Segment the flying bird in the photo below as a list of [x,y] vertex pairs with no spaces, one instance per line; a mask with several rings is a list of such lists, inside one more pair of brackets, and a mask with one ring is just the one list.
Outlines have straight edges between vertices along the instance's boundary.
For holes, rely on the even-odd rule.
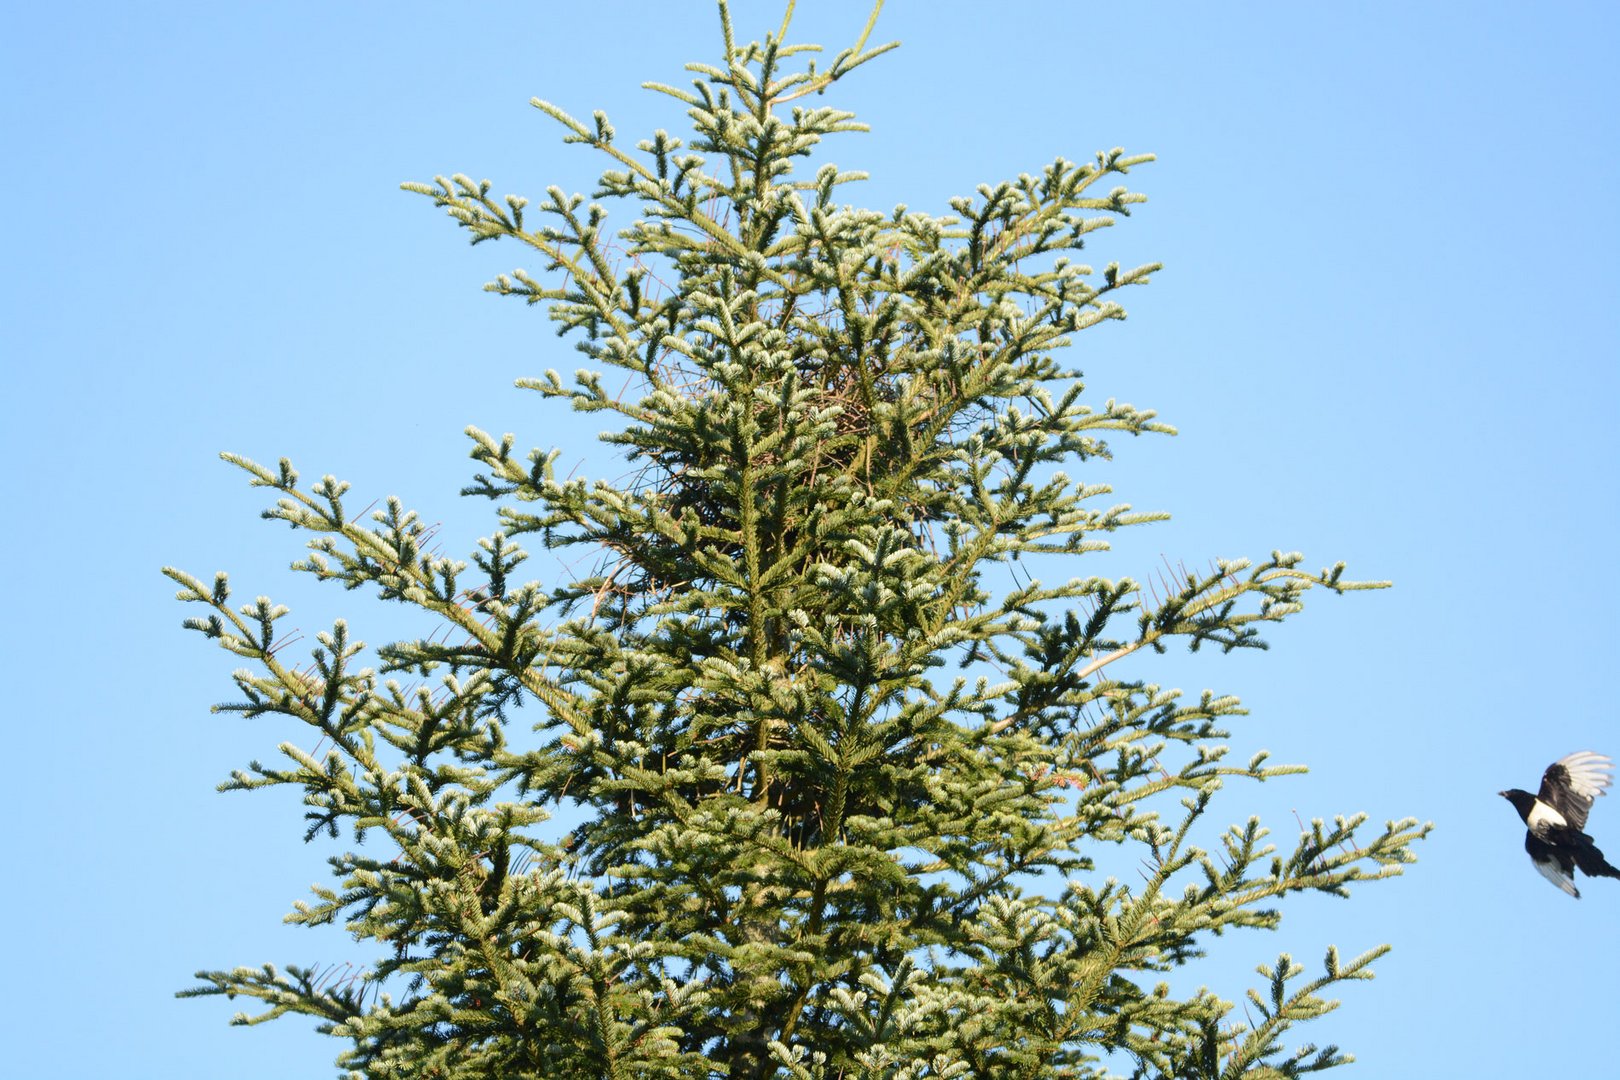
[[1581,897],[1573,879],[1577,867],[1587,876],[1620,877],[1620,870],[1609,864],[1590,836],[1583,831],[1594,799],[1606,793],[1614,766],[1609,758],[1592,751],[1579,751],[1563,757],[1546,769],[1537,795],[1515,788],[1498,793],[1512,804],[1527,827],[1525,848],[1538,872],[1571,897]]

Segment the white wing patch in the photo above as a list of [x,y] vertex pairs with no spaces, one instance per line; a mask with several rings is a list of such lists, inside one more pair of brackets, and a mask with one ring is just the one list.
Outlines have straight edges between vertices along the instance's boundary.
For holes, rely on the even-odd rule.
[[1609,757],[1588,750],[1573,753],[1559,760],[1557,764],[1563,766],[1568,776],[1568,785],[1573,792],[1589,800],[1606,794],[1606,790],[1610,785],[1613,765]]
[[1566,818],[1554,807],[1537,798],[1533,803],[1526,823],[1531,831],[1538,834],[1545,834],[1546,830],[1565,826],[1567,822]]
[[1574,898],[1579,899],[1580,895],[1578,890],[1574,884],[1572,875],[1563,871],[1556,860],[1543,861],[1532,858],[1533,864],[1538,872],[1561,890]]

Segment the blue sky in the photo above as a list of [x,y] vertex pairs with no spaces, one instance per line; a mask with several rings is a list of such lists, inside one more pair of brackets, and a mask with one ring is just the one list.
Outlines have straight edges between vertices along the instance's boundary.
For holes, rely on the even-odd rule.
[[[1092,559],[1086,573],[1143,576],[1160,562],[1297,550],[1397,588],[1316,602],[1261,654],[1147,660],[1135,675],[1241,695],[1253,711],[1231,743],[1313,766],[1309,777],[1227,794],[1216,806],[1232,822],[1258,810],[1287,842],[1302,818],[1352,811],[1438,823],[1415,869],[1348,902],[1305,897],[1275,934],[1224,938],[1196,977],[1231,999],[1283,948],[1314,965],[1326,947],[1397,946],[1332,1019],[1295,1035],[1344,1045],[1361,1059],[1344,1077],[1587,1075],[1607,1051],[1620,942],[1620,881],[1590,881],[1574,903],[1534,874],[1500,787],[1532,787],[1547,762],[1579,747],[1620,755],[1612,672],[1620,424],[1617,10],[1606,4],[1127,5],[894,3],[876,32],[905,46],[838,85],[828,101],[855,109],[874,131],[828,145],[827,159],[873,174],[849,199],[935,211],[978,184],[1117,145],[1161,157],[1131,178],[1152,200],[1098,243],[1095,262],[1165,262],[1154,284],[1127,297],[1131,320],[1085,333],[1073,355],[1096,393],[1157,409],[1182,435],[1128,442],[1099,474],[1126,502],[1175,514]],[[308,636],[342,613],[372,642],[402,631],[388,609],[293,578],[297,538],[256,518],[263,500],[215,456],[228,449],[350,479],[361,503],[394,493],[442,526],[446,549],[466,550],[491,528],[487,507],[455,495],[470,473],[462,427],[511,432],[613,476],[585,424],[511,388],[513,378],[576,364],[539,312],[478,290],[527,256],[496,244],[473,248],[401,181],[463,171],[532,196],[551,183],[588,191],[596,165],[525,103],[538,94],[580,115],[606,108],[624,138],[683,123],[672,102],[637,89],[717,50],[712,6],[696,1],[465,9],[417,4],[31,4],[11,11],[0,66],[11,205],[0,310],[5,329],[4,538],[13,598],[4,628],[14,821],[3,915],[12,932],[4,1013],[14,1076],[243,1077],[327,1076],[337,1046],[297,1020],[234,1031],[226,1002],[173,1000],[198,967],[355,959],[344,939],[281,926],[279,917],[326,871],[288,795],[215,795],[227,772],[299,733],[207,713],[230,695],[229,658],[184,632],[160,565],[231,571],[237,594],[287,601]],[[805,2],[795,22],[801,37],[838,48],[860,29],[862,4]],[[1591,831],[1620,857],[1620,797],[1594,810]],[[776,27],[779,5],[738,1],[740,36]]]

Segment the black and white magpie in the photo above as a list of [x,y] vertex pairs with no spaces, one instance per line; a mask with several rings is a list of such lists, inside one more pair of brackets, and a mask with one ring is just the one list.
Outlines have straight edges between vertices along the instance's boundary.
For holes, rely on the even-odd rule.
[[1614,766],[1608,757],[1591,751],[1579,751],[1563,757],[1546,769],[1537,795],[1516,788],[1498,793],[1512,804],[1527,826],[1525,848],[1537,870],[1560,889],[1578,900],[1580,894],[1573,881],[1576,867],[1588,876],[1620,877],[1620,870],[1608,863],[1589,835],[1583,831],[1594,799],[1606,793]]

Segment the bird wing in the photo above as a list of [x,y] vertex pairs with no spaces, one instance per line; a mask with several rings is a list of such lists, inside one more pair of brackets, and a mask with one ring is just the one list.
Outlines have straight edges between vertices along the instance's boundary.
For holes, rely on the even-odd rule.
[[1532,856],[1533,865],[1538,872],[1553,884],[1567,894],[1577,899],[1581,897],[1574,883],[1573,874],[1566,869],[1555,859],[1549,858],[1543,859]]
[[1532,830],[1526,833],[1524,847],[1537,871],[1554,885],[1570,896],[1579,899],[1580,894],[1574,883],[1575,861],[1571,853],[1538,837]]
[[1558,811],[1574,829],[1583,830],[1594,799],[1604,794],[1611,781],[1612,762],[1606,756],[1590,751],[1578,751],[1558,760],[1545,771],[1537,798]]

